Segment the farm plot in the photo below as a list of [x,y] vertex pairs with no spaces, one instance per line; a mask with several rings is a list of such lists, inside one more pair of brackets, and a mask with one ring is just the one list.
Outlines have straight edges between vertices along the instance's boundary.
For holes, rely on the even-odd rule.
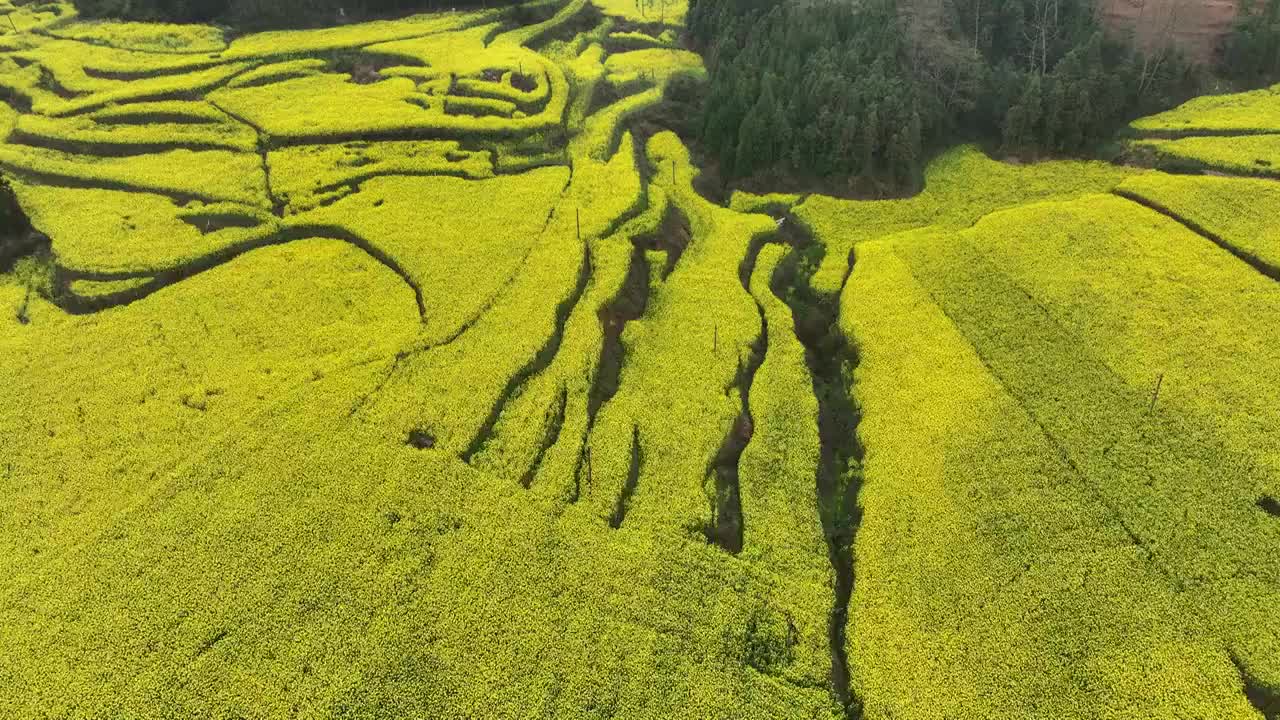
[[1143,118],[1132,123],[1131,127],[1138,132],[1169,136],[1223,134],[1239,134],[1280,131],[1280,94],[1275,86],[1242,93],[1197,97],[1172,110]]
[[[862,249],[845,297],[844,327],[861,339],[858,394],[864,416],[859,429],[867,449],[856,560],[857,584],[850,610],[849,649],[854,686],[864,699],[868,717],[1154,717],[1177,716],[1254,717],[1225,652],[1128,535],[1122,520],[1080,479],[1072,463],[989,366],[988,360],[913,275],[913,266],[889,243],[872,243]],[[922,253],[930,257],[948,238],[921,235]]]
[[1094,162],[1054,161],[1019,167],[992,160],[974,147],[960,147],[943,154],[930,165],[926,173],[924,191],[916,196],[902,200],[848,201],[821,195],[811,195],[794,208],[794,216],[821,240],[827,252],[812,282],[817,291],[835,296],[848,272],[850,255],[859,243],[899,232],[929,227],[959,230],[969,226],[990,212],[1037,200],[1062,199],[1108,190],[1133,173],[1131,169]]
[[1256,717],[1277,682],[1274,606],[1280,589],[1273,551],[1280,529],[1263,505],[1277,491],[1270,381],[1279,366],[1273,336],[1280,285],[1170,218],[1118,196],[1097,195],[997,212],[959,233],[919,231],[859,246],[853,277],[842,298],[844,330],[859,339],[858,396],[864,415],[858,430],[867,449],[848,649],[855,686],[870,716],[1085,717],[1179,716]]
[[[216,29],[62,21],[22,35],[0,59],[5,105],[0,167],[37,234],[0,278],[0,356],[3,517],[0,522],[1,715],[172,717],[176,715],[514,717],[535,713],[558,717],[840,717],[829,631],[835,599],[813,476],[819,453],[813,395],[787,310],[767,282],[784,251],[771,248],[754,281],[743,269],[775,226],[767,217],[719,209],[694,193],[688,153],[672,134],[638,137],[630,129],[674,77],[703,73],[695,55],[656,43],[614,54],[603,45],[616,19],[582,30],[585,2],[541,7],[543,22],[521,27],[505,11],[441,14],[324,30],[246,36],[227,43]],[[765,356],[756,445],[722,453],[748,407],[743,372]],[[676,378],[700,441],[685,450],[651,403]],[[729,518],[722,500],[740,454],[749,488]],[[688,319],[698,320],[696,353],[671,366]],[[701,313],[706,281],[723,290],[723,310]],[[808,434],[803,446],[786,447],[791,432]]]
[[1135,121],[1131,126],[1129,147],[1137,156],[1153,158],[1159,166],[1180,172],[1210,171],[1238,175],[1277,176],[1280,165],[1280,86],[1247,92],[1196,98],[1175,109]]
[[1280,135],[1268,134],[1225,136],[1212,135],[1183,137],[1174,139],[1145,139],[1132,142],[1130,146],[1143,153],[1152,153],[1160,166],[1190,170],[1220,171],[1232,174],[1274,177],[1280,175]]
[[19,31],[0,38],[0,171],[35,232],[0,242],[0,714],[4,717],[134,717],[981,718],[1273,717],[1280,692],[1280,443],[1277,439],[1280,311],[1271,180],[1170,175],[1084,161],[1012,166],[961,147],[936,160],[920,197],[869,202],[784,194],[735,194],[725,208],[700,195],[691,150],[652,122],[670,81],[704,74],[697,57],[673,43],[685,4],[574,0],[226,39],[218,28],[79,21],[66,3],[0,3]]

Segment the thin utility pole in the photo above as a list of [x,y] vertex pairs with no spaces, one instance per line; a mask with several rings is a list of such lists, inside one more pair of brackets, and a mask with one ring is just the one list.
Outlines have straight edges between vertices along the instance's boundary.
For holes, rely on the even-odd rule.
[[1149,408],[1148,414],[1151,414],[1154,410],[1161,390],[1164,373],[1162,371],[1158,376]]

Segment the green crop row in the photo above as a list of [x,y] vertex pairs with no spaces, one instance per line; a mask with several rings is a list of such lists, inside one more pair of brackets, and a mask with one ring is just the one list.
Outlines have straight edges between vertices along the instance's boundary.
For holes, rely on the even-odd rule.
[[611,54],[605,61],[606,72],[610,74],[635,74],[649,78],[661,86],[673,75],[690,73],[700,75],[705,73],[700,57],[696,54],[688,51],[663,48],[654,48]]
[[[668,83],[676,76],[696,76],[705,72],[700,65],[692,65],[689,60],[690,53],[666,50],[640,51],[609,56],[601,68],[598,61],[603,49],[593,44],[571,66],[574,76],[581,79],[580,87],[587,91],[579,94],[570,113],[570,127],[577,127],[576,122],[582,112],[581,129],[575,141],[587,155],[597,158],[607,157],[612,150],[621,127],[627,120],[660,102]],[[585,117],[596,83],[609,72],[631,72],[631,82],[642,88]],[[644,68],[648,74],[640,75],[636,68]]]
[[20,116],[21,115],[6,103],[0,101],[0,143],[7,142],[10,135]]
[[133,292],[145,286],[152,281],[151,278],[143,277],[139,278],[129,278],[118,280],[91,280],[77,279],[69,283],[66,291],[79,300],[92,302],[104,299],[109,299]]
[[999,162],[989,158],[976,148],[965,146],[948,151],[933,161],[926,171],[925,188],[920,194],[907,199],[864,202],[842,200],[822,195],[811,195],[795,209],[795,214],[827,248],[822,263],[812,280],[815,289],[824,294],[835,294],[847,272],[849,254],[859,243],[904,231],[927,227],[951,230],[963,229],[993,211],[1037,200],[1062,199],[1108,190],[1136,171],[1099,162],[1057,161],[1024,166]]
[[53,61],[61,67],[79,66],[81,74],[91,78],[120,81],[129,80],[154,79],[210,69],[226,62],[221,54],[184,54],[141,52],[112,47],[57,41],[64,52],[64,56]]
[[542,22],[519,26],[494,37],[492,44],[497,47],[509,46],[524,46],[534,43],[547,34],[555,30],[566,23],[581,12],[587,6],[587,0],[566,0],[551,17]]
[[[477,75],[485,68],[486,49],[495,33],[502,27],[500,22],[490,22],[448,32],[379,43],[366,47],[368,51],[380,56],[402,58],[422,66],[436,69],[440,73],[466,76]],[[527,55],[522,48],[505,48],[501,51],[491,51],[486,54],[496,60]]]
[[[762,597],[751,569],[702,548],[674,546],[644,535],[611,533],[572,514],[551,519],[544,506],[442,455],[385,443],[343,417],[345,400],[377,384],[376,374],[358,366],[314,379],[308,364],[285,361],[267,376],[255,365],[325,324],[336,324],[330,341],[365,338],[364,308],[342,308],[342,298],[380,296],[384,290],[329,245],[316,241],[292,257],[276,248],[217,280],[247,282],[245,304],[222,309],[245,339],[216,337],[225,359],[186,346],[137,348],[128,359],[139,365],[180,360],[224,386],[183,390],[167,377],[143,378],[103,368],[85,378],[108,381],[126,396],[148,395],[148,403],[128,402],[99,434],[121,444],[93,455],[109,465],[76,467],[79,490],[107,488],[117,507],[59,497],[55,488],[19,492],[6,474],[5,499],[40,508],[40,519],[57,526],[77,525],[78,539],[54,537],[44,524],[18,537],[36,542],[12,547],[12,557],[26,563],[0,596],[8,673],[19,690],[0,698],[0,712],[32,716],[51,706],[89,716],[105,705],[139,718],[231,709],[275,717],[302,707],[321,715],[454,717],[519,716],[532,705],[557,718],[616,716],[779,718],[835,718],[824,690],[782,683],[743,668],[743,647],[766,630],[786,632],[786,619]],[[133,340],[118,327],[128,322],[151,331],[153,318],[166,318],[170,336],[203,336],[194,313],[168,319],[163,310],[207,307],[221,287],[191,286],[170,300],[131,308],[92,340]],[[164,468],[151,483],[123,486],[113,467],[133,446],[154,439],[166,441],[134,456],[128,468]],[[279,293],[297,299],[266,315],[255,308],[272,270],[283,280]],[[77,411],[71,398],[56,406],[59,432],[74,432]],[[369,312],[375,331],[404,333],[405,315],[383,319]],[[306,285],[320,279],[338,302],[325,306]],[[22,471],[41,456],[25,450],[14,469]],[[84,409],[95,420],[103,409],[93,403]],[[344,275],[352,279],[347,287],[327,284]]]
[[21,66],[10,57],[4,55],[0,60],[0,93],[4,96],[6,104],[26,105],[42,107],[53,106],[63,101],[56,93],[41,86],[42,80],[42,72],[40,67],[34,64]]
[[607,43],[612,47],[628,50],[634,50],[656,48],[668,48],[674,46],[675,34],[668,30],[661,33],[659,37],[636,31],[610,32],[607,36]]
[[566,75],[573,89],[572,98],[567,109],[565,124],[570,131],[580,131],[592,106],[592,101],[597,87],[604,74],[603,62],[605,55],[604,47],[597,43],[592,43],[585,46],[581,52],[565,59],[564,64]]
[[54,30],[63,25],[74,21],[78,16],[78,12],[72,3],[68,2],[51,1],[49,2],[25,2],[18,4],[9,3],[9,7],[3,9],[4,23],[21,34],[28,36],[37,32]]
[[[1093,464],[1081,461],[1078,431],[1109,437],[1138,421],[1140,407],[1112,407],[1081,374],[1066,371],[1088,363],[1077,339],[1068,336],[962,238],[919,231],[895,241],[859,244],[853,276],[842,298],[842,328],[860,343],[857,396],[863,415],[858,434],[867,450],[855,562],[857,582],[849,614],[848,647],[853,684],[868,718],[1018,717],[1103,718],[1198,716],[1255,718],[1220,640],[1150,554],[1155,545],[1133,544],[1131,524],[1150,502],[1117,502]],[[1075,229],[1019,210],[1019,227],[1070,233]],[[1055,396],[1073,408],[1107,406],[1108,418],[1065,411],[1046,422]],[[993,226],[974,238],[975,245],[1002,238]],[[1028,256],[1044,249],[1021,235]],[[1114,482],[1145,487],[1134,477]],[[1094,246],[1116,241],[1099,237]]]
[[85,54],[94,52],[93,48],[77,42],[64,40],[41,43],[38,47],[26,51],[14,53],[11,57],[26,63],[32,63],[38,65],[52,83],[68,93],[77,94],[84,94],[117,90],[125,85],[123,80],[100,77],[86,73],[83,65]]
[[[1134,393],[1145,397],[1161,374],[1160,408],[1175,409],[1191,423],[1209,423],[1220,436],[1216,441],[1272,473],[1280,469],[1280,441],[1270,429],[1280,418],[1280,390],[1264,380],[1280,369],[1280,329],[1268,320],[1280,307],[1280,286],[1218,247],[1166,217],[1116,196],[1096,196],[1074,203],[1052,204],[989,217],[978,226],[984,241],[981,247],[998,267],[1042,305],[1062,325],[1078,335]],[[1256,492],[1244,475],[1215,489],[1222,501],[1254,502]],[[1253,525],[1241,519],[1226,527],[1244,529]],[[1214,436],[1197,432],[1205,443]],[[1203,462],[1227,462],[1205,456]]]
[[632,96],[639,91],[647,90],[651,93],[664,90],[671,78],[677,75],[694,78],[705,79],[705,72],[699,56],[688,51],[669,49],[646,49],[608,55],[604,63],[605,69],[604,81],[617,96]]
[[[431,326],[433,306],[428,302],[426,339],[395,368],[385,389],[357,416],[401,438],[415,429],[433,436],[435,448],[461,456],[488,432],[491,417],[542,359],[555,348],[565,318],[579,300],[586,277],[586,244],[576,238],[572,199],[562,194],[537,207],[530,203],[506,206],[503,233],[515,230],[510,208],[517,207],[537,226],[518,235],[528,248],[507,277],[499,278],[487,264],[482,275],[470,278],[473,285],[480,279],[502,281],[486,299],[468,287],[468,297],[484,302],[462,308],[472,314],[446,338],[440,338],[440,328]],[[568,174],[564,168],[548,168],[531,172],[558,178],[563,188]],[[480,262],[493,263],[492,253],[477,257]],[[457,304],[458,297],[444,297],[444,304]]]
[[[227,62],[205,56],[188,56],[130,52],[68,40],[52,40],[38,43],[32,48],[15,53],[11,56],[26,63],[25,93],[37,112],[53,115],[73,114],[115,103],[200,92],[218,86],[252,65],[242,62]],[[111,69],[116,66],[134,69],[133,74]]]
[[[37,416],[35,403],[0,403],[0,426],[7,437],[33,440],[7,446],[8,480],[0,490],[7,507],[28,507],[31,512],[0,517],[0,570],[7,579],[2,613],[14,613],[13,594],[31,580],[27,573],[60,554],[54,550],[92,540],[114,521],[143,508],[157,477],[178,470],[250,415],[262,396],[291,381],[301,386],[351,363],[390,353],[416,333],[419,324],[411,293],[399,279],[358,250],[338,241],[305,241],[258,251],[166,289],[137,304],[89,316],[72,316],[39,299],[31,305],[29,326],[13,323],[7,312],[0,326],[0,347],[9,359],[0,369],[11,398],[48,398]],[[13,684],[0,704],[33,699]],[[78,478],[75,484],[51,482],[44,472]],[[203,412],[183,404],[197,396],[208,399]],[[6,631],[5,644],[12,652],[17,636]],[[31,548],[51,550],[45,557],[31,552]]]
[[[600,327],[597,311],[614,293],[611,280],[598,287],[589,284],[597,257],[584,255],[589,246],[600,250],[599,263],[626,259],[616,251],[619,240],[601,238],[622,214],[636,206],[639,187],[630,141],[611,161],[596,168],[590,161],[577,162],[570,185],[566,168],[545,168],[514,177],[464,184],[493,186],[482,195],[494,209],[492,228],[459,227],[455,232],[467,236],[448,249],[456,256],[465,252],[479,264],[474,272],[464,272],[455,256],[425,255],[435,273],[427,288],[427,331],[417,346],[424,350],[404,362],[393,387],[412,387],[406,399],[381,401],[368,411],[375,417],[389,416],[427,429],[440,448],[460,452],[484,448],[474,462],[517,478],[530,471],[547,435],[537,430],[550,422],[548,407],[564,402],[566,413],[577,413],[586,403],[585,387],[599,354]],[[534,177],[557,178],[562,197],[536,202],[493,190],[499,182],[528,184]],[[434,323],[435,299],[458,318],[450,325]],[[625,265],[605,265],[603,278],[625,274]],[[518,216],[538,227],[516,227],[510,207],[522,207]],[[475,217],[481,210],[475,206],[464,215],[457,210],[441,217]],[[507,252],[516,265],[505,268],[494,261]],[[502,248],[476,243],[477,237],[503,243]],[[502,284],[486,286],[476,280],[489,277]],[[555,479],[560,490],[571,476]],[[458,299],[473,296],[477,302],[462,304]],[[411,219],[420,225],[423,219],[417,211]],[[390,387],[382,398],[399,395]],[[501,206],[491,198],[503,198],[509,205]],[[573,393],[573,409],[568,408],[570,389]],[[331,208],[342,214],[342,201]],[[383,217],[390,203],[378,209]]]
[[187,54],[154,51],[136,52],[129,45],[136,42],[147,42],[153,34],[156,42],[164,42],[178,27],[191,38],[200,37],[217,30],[203,26],[172,26],[124,23],[73,24],[62,30],[75,33],[79,27],[93,36],[98,44],[60,40],[39,44],[34,56],[67,79],[103,83],[118,83],[125,80],[154,80],[207,70],[219,65],[355,50],[372,45],[462,30],[493,16],[493,11],[467,13],[440,13],[416,16],[394,21],[378,21],[324,29],[259,33],[237,38],[222,52],[192,51]]
[[[650,140],[647,167],[620,123],[659,94],[607,108],[565,146],[558,132],[582,88],[561,63],[516,46],[577,17],[581,2],[564,5],[551,21],[484,46],[495,27],[451,33],[429,18],[241,38],[217,58],[139,53],[76,42],[65,71],[82,96],[59,98],[40,74],[2,71],[44,110],[93,118],[23,117],[23,128],[52,142],[80,142],[85,156],[15,145],[0,147],[0,164],[17,177],[20,203],[52,238],[53,264],[74,300],[108,305],[212,258],[235,257],[122,306],[70,316],[20,284],[0,277],[0,311],[30,301],[24,322],[0,313],[1,403],[0,517],[0,717],[119,715],[144,719],[194,715],[670,717],[837,718],[825,680],[826,567],[822,559],[802,578],[762,533],[783,518],[763,508],[748,557],[639,530],[708,517],[708,464],[746,401],[730,389],[761,324],[737,268],[772,222],[713,207],[691,189],[693,166],[673,135]],[[628,333],[624,391],[591,423],[606,329],[600,315],[621,293],[634,261],[645,266],[654,300],[650,326]],[[289,80],[320,65],[295,57],[392,41],[429,51],[431,65],[365,86],[334,74]],[[796,350],[780,336],[760,402],[760,444],[749,452],[757,490],[777,457],[764,441],[790,426]],[[634,426],[642,427],[646,467],[622,533],[599,520],[618,503],[606,463],[582,452],[605,444],[616,424],[628,462]],[[230,127],[229,116],[202,95],[261,129],[269,180],[258,152],[172,152],[110,157]],[[669,207],[690,218],[694,242],[668,277],[666,253],[633,249],[662,231]],[[461,94],[514,103],[531,118],[451,118],[443,114],[453,74]],[[670,398],[701,444],[693,453],[682,448],[652,397]],[[165,32],[103,26],[93,33],[118,46],[167,42]],[[508,134],[490,148],[461,150],[458,134]],[[379,141],[362,133],[452,135],[452,141]],[[490,155],[500,170],[531,162],[573,163],[494,178]],[[237,60],[284,59],[205,82]],[[694,501],[688,512],[660,507],[665,487]],[[480,449],[468,468],[457,456],[480,439]],[[282,223],[267,211],[276,200],[290,213]],[[605,72],[602,50],[585,64]],[[678,348],[690,318],[693,341]],[[297,145],[338,137],[338,145]]]

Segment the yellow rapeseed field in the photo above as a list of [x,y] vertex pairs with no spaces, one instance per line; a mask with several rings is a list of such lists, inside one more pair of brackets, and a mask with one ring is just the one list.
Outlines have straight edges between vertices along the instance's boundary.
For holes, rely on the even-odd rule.
[[232,37],[221,27],[82,20],[68,2],[0,1],[0,198],[24,216],[0,238],[0,718],[685,718],[837,720],[1275,718],[1280,686],[1280,196],[1271,171],[1280,116],[1270,91],[1205,99],[1133,124],[1130,154],[1165,171],[1076,159],[1015,165],[963,146],[935,157],[916,197],[859,201],[806,192],[713,193],[698,152],[671,130],[672,90],[705,82],[702,60],[683,45],[684,1],[558,0]]

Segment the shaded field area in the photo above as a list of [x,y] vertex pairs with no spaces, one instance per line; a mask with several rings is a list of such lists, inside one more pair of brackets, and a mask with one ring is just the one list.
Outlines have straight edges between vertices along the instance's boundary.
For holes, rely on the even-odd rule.
[[[674,107],[667,87],[704,78],[700,58],[674,44],[684,8],[575,0],[227,38],[217,28],[80,21],[68,4],[1,2],[0,163],[20,223],[0,241],[0,602],[0,716],[67,718],[701,717],[716,718],[1274,718],[1280,710],[1280,336],[1280,198],[1263,165],[1269,99],[1257,94],[1197,103],[1135,124],[1134,152],[1183,153],[1211,176],[1071,160],[1012,166],[962,146],[935,160],[917,197],[880,201],[737,193],[722,205],[703,196],[690,150],[658,121]],[[1248,105],[1250,128],[1222,117]],[[1243,161],[1221,159],[1249,140]]]

